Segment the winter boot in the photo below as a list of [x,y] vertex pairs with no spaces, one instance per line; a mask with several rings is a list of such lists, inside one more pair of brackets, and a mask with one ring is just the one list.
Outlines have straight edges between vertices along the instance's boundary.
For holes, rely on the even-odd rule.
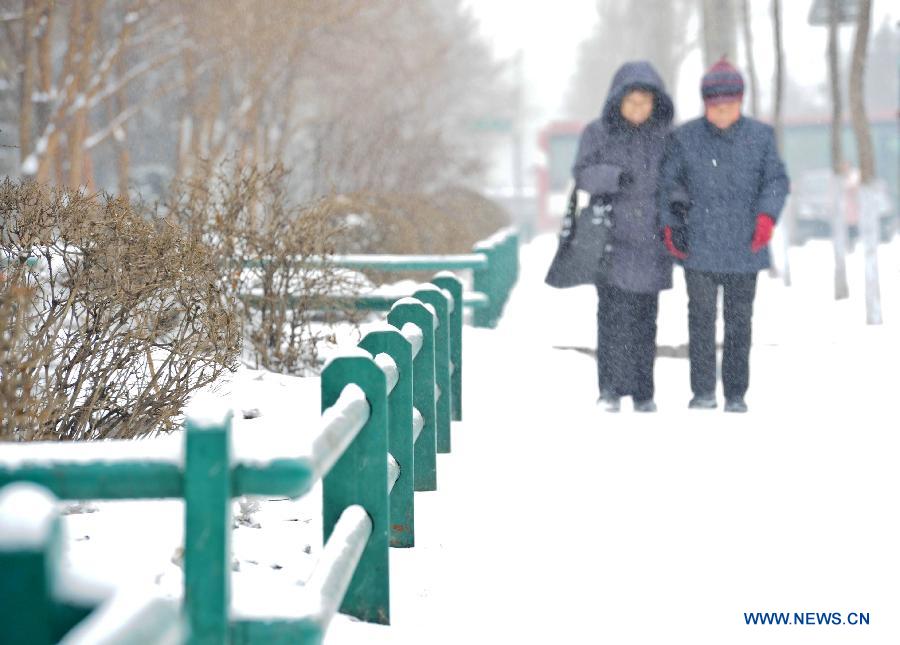
[[718,406],[714,392],[707,394],[695,394],[693,398],[690,401],[688,407],[691,409],[714,409]]
[[732,397],[727,399],[724,407],[724,411],[727,412],[744,413],[748,411],[748,407],[742,397],[738,396],[739,397]]
[[646,400],[635,400],[633,403],[633,408],[635,412],[639,412],[650,413],[657,412],[657,407],[655,403],[651,398]]
[[602,390],[598,401],[598,405],[601,406],[604,411],[609,412],[619,412],[621,407],[620,396],[619,396],[610,390]]

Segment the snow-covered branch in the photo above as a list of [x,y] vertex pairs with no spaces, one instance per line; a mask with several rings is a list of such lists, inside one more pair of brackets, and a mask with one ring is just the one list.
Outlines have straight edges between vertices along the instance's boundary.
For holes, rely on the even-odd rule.
[[125,88],[127,85],[150,72],[160,68],[180,55],[185,41],[178,43],[176,48],[168,51],[162,56],[158,58],[140,62],[122,76],[117,78],[115,82],[105,87],[100,91],[95,90],[87,104],[88,108],[92,109],[96,107],[106,99]]

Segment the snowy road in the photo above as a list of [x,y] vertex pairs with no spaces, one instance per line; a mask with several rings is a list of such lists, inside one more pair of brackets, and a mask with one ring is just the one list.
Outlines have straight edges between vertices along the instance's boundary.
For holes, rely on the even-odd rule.
[[[852,300],[836,304],[830,298],[829,248],[811,245],[792,254],[793,288],[762,275],[756,309],[748,415],[728,415],[720,411],[689,411],[688,360],[662,357],[656,362],[658,415],[635,415],[626,401],[619,415],[602,414],[595,407],[594,360],[589,354],[556,347],[594,348],[593,294],[589,288],[556,293],[540,284],[554,241],[541,238],[523,249],[523,275],[498,330],[465,329],[464,422],[454,427],[453,454],[440,456],[438,493],[416,493],[417,547],[392,551],[392,627],[362,625],[339,615],[331,627],[328,643],[459,643],[524,642],[644,644],[677,643],[883,643],[900,641],[900,478],[896,407],[900,346],[900,244],[881,249],[884,327],[865,326],[859,253],[851,257]],[[676,348],[687,341],[685,298],[679,270],[676,285],[661,301],[659,344]],[[788,612],[791,620],[833,621],[839,611],[843,625],[746,625],[745,612]],[[870,625],[850,626],[851,612],[869,615]]]

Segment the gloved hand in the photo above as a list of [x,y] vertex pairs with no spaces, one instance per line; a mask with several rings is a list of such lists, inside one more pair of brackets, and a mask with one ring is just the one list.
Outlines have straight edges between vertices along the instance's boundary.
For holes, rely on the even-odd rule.
[[634,183],[634,178],[632,174],[626,170],[622,170],[619,175],[619,179],[618,181],[620,190],[626,188]]
[[675,258],[682,261],[688,257],[686,235],[686,231],[681,227],[673,229],[672,227],[667,225],[664,229],[663,237],[664,243],[669,253]]
[[768,244],[771,239],[775,222],[773,218],[768,213],[759,213],[756,218],[756,224],[753,236],[751,242],[751,252],[757,253]]

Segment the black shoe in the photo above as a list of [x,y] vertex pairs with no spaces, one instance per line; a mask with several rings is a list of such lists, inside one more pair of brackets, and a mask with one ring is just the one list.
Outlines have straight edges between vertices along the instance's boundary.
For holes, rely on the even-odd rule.
[[620,397],[611,391],[607,390],[602,391],[597,403],[605,412],[619,412],[621,406]]
[[748,407],[742,397],[727,398],[724,408],[724,412],[744,413],[748,411]]
[[696,394],[690,401],[688,405],[689,409],[715,409],[717,405],[715,394]]
[[649,400],[634,401],[633,408],[635,412],[639,412],[650,413],[657,412],[657,407],[655,403],[652,399],[647,399]]

